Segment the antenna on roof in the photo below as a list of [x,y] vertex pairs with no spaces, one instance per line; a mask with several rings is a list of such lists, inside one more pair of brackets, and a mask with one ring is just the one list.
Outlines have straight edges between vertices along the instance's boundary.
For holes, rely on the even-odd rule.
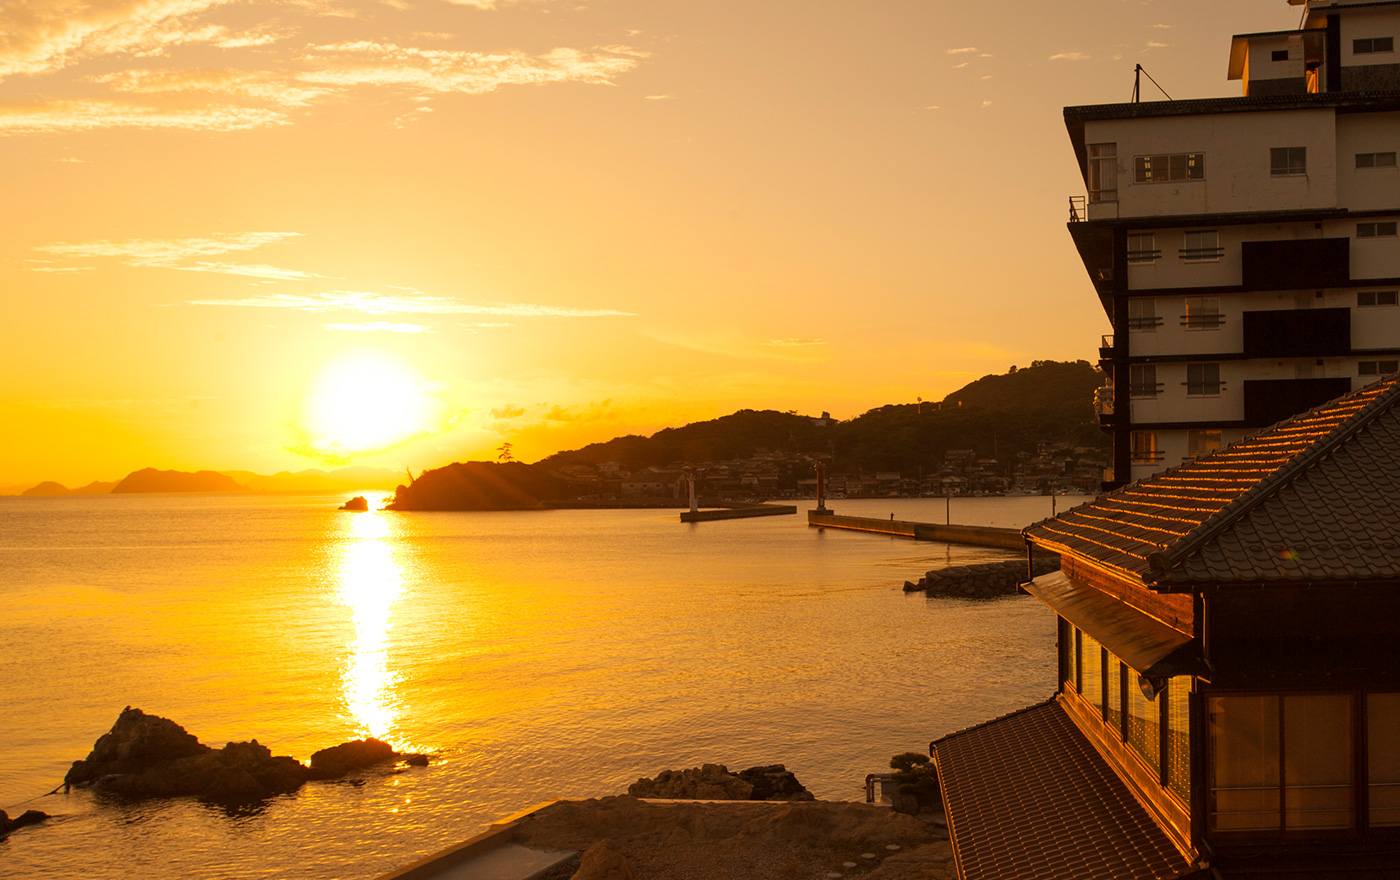
[[1169,100],[1174,100],[1145,70],[1141,64],[1135,64],[1135,80],[1133,89],[1131,103],[1140,103],[1140,84],[1141,76],[1145,74],[1152,83]]

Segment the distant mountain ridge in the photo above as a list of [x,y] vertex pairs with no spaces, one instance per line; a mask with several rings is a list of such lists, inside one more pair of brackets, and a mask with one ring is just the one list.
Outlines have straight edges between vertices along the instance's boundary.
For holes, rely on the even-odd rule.
[[95,481],[83,487],[70,489],[56,482],[46,481],[24,490],[20,494],[25,497],[181,492],[252,492],[261,493],[284,492],[332,493],[363,490],[392,490],[403,477],[398,471],[382,468],[355,466],[328,471],[309,469],[294,473],[284,471],[270,476],[247,471],[209,471],[187,472],[149,468],[133,472],[121,480],[108,482]]
[[812,478],[812,459],[826,459],[829,474],[936,474],[950,455],[965,461],[1031,459],[1050,448],[1071,450],[1068,458],[1107,459],[1109,445],[1093,406],[1094,390],[1103,384],[1103,375],[1083,360],[1074,362],[1034,361],[1030,367],[982,377],[939,401],[884,405],[847,421],[771,411],[742,410],[727,416],[659,431],[649,437],[629,435],[548,456],[535,464],[480,462],[457,463],[423,472],[411,485],[399,487],[390,506],[402,510],[462,510],[515,509],[542,504],[568,504],[581,498],[579,472],[594,472],[596,490],[606,493],[604,472],[655,472],[655,480],[677,479],[676,469],[766,457],[777,489],[795,489],[799,480]]

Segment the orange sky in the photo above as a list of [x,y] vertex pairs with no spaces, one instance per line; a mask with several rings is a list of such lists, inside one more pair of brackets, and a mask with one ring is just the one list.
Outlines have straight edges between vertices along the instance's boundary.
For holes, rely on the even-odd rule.
[[1036,359],[1089,359],[1107,326],[1065,230],[1067,196],[1083,192],[1061,117],[1062,105],[1127,101],[1137,61],[1177,98],[1239,93],[1224,77],[1230,34],[1296,27],[1298,11],[1283,0],[1088,0],[1084,3],[756,0],[269,0],[8,0],[0,6],[0,369],[0,487],[117,478],[138,467],[291,470],[347,463],[419,468],[487,456],[508,440],[524,461],[623,433],[641,433],[751,407],[851,416],[884,403],[938,398],[975,377]]

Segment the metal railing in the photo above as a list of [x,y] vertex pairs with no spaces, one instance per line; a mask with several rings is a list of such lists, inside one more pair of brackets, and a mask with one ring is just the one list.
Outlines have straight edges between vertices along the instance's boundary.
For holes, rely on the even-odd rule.
[[1160,316],[1145,316],[1141,317],[1135,317],[1127,319],[1127,325],[1129,330],[1139,330],[1154,329],[1163,324],[1163,318]]
[[1078,222],[1084,222],[1088,220],[1087,207],[1087,197],[1081,196],[1069,196],[1069,222],[1073,223]]

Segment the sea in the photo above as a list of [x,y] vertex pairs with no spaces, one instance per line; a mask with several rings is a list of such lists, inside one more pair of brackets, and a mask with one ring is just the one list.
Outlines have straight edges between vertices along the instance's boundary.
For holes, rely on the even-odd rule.
[[[0,809],[40,809],[55,818],[0,839],[0,876],[22,878],[372,878],[471,836],[492,820],[552,799],[621,795],[637,778],[713,762],[735,769],[781,762],[821,799],[862,800],[865,774],[883,771],[897,752],[926,752],[931,739],[1049,697],[1055,691],[1055,616],[1029,596],[976,600],[933,598],[901,589],[930,569],[1013,558],[1013,552],[808,527],[804,501],[796,515],[683,525],[676,510],[567,510],[520,512],[344,512],[326,495],[125,495],[0,499]],[[126,705],[173,719],[208,745],[251,739],[304,761],[320,748],[371,735],[435,757],[428,768],[379,768],[235,810],[187,798],[126,802],[79,790],[53,793],[73,760],[84,758]],[[840,514],[1021,528],[1085,499],[1038,497],[838,500],[830,504]]]

